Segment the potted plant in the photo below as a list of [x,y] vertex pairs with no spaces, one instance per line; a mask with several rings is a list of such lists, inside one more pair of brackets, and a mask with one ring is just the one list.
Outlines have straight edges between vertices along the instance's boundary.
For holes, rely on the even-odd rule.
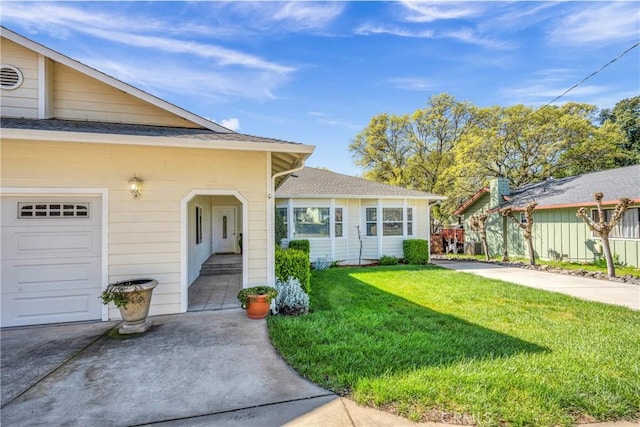
[[119,329],[119,334],[128,334],[141,333],[147,331],[151,325],[151,321],[147,320],[153,289],[158,285],[158,281],[154,279],[132,279],[109,284],[106,289],[102,292],[101,297],[103,304],[108,305],[111,301],[119,310],[123,320],[123,324]]
[[264,319],[268,314],[271,302],[278,294],[277,290],[273,287],[267,286],[256,286],[254,287],[241,289],[238,295],[238,299],[242,308],[246,309],[248,317],[252,319]]

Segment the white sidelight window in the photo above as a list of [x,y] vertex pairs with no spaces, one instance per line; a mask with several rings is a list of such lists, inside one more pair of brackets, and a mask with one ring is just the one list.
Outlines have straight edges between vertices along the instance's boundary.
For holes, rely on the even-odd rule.
[[377,208],[366,208],[365,213],[366,232],[366,236],[377,236]]
[[334,217],[334,227],[335,237],[343,237],[343,210],[340,206],[335,208]]

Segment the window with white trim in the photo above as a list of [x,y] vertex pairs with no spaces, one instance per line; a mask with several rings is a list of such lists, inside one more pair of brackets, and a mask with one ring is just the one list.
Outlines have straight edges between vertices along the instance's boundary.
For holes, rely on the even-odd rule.
[[48,203],[18,202],[18,216],[20,219],[43,218],[89,218],[90,214],[90,203],[86,202],[87,203],[58,202]]
[[407,207],[407,236],[413,236],[413,208],[411,207]]
[[337,208],[334,208],[334,229],[335,237],[343,237],[343,208],[339,207],[335,207]]
[[[608,238],[640,239],[640,208],[631,208],[626,211],[620,220],[612,229]],[[614,209],[603,209],[605,220],[607,223],[612,217]],[[598,222],[599,218],[597,209],[591,209],[591,216],[594,221]],[[592,232],[592,237],[598,237],[597,233]]]
[[196,245],[201,244],[203,240],[202,225],[202,207],[196,205],[195,210],[195,241]]
[[366,236],[377,236],[377,208],[366,208],[365,213]]
[[294,208],[294,222],[295,238],[329,237],[330,223],[330,209],[327,207],[302,207],[298,208]]
[[288,209],[285,207],[277,207],[276,210],[276,215],[280,216],[282,219],[285,227],[286,233],[285,235],[288,236]]
[[383,236],[403,236],[403,208],[383,208]]

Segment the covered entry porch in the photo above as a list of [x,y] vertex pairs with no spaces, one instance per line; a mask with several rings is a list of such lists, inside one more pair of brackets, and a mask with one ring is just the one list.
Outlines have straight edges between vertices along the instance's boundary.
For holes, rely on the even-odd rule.
[[220,310],[240,307],[237,297],[238,293],[242,287],[242,255],[238,254],[213,254],[202,264],[199,276],[189,288],[189,296],[188,311]]

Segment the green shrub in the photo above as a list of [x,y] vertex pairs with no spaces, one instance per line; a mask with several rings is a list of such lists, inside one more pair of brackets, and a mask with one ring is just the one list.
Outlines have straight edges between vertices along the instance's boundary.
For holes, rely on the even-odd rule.
[[303,251],[295,249],[284,249],[276,248],[275,257],[275,272],[276,278],[282,281],[288,281],[290,277],[297,279],[306,293],[310,293],[310,266],[309,255]]
[[429,263],[429,244],[427,240],[420,239],[404,240],[403,243],[403,249],[404,259],[407,264],[414,264],[423,265]]
[[397,265],[398,263],[398,258],[394,256],[388,255],[383,255],[379,260],[380,265],[386,266],[391,265]]
[[[599,256],[599,257],[595,259],[592,263],[594,266],[602,268],[607,268],[606,258],[603,256]],[[613,257],[613,261],[614,267],[622,267],[626,266],[626,264],[620,261],[619,256],[618,254],[613,254],[612,259]]]
[[289,243],[289,247],[290,249],[299,250],[305,252],[309,257],[310,251],[310,241],[305,239],[303,240],[291,240]]

